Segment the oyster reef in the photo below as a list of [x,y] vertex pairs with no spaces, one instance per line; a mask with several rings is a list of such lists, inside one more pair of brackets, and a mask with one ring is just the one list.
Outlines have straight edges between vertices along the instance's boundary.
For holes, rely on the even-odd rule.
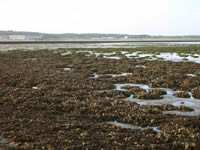
[[41,149],[45,150],[92,149],[156,149],[156,150],[177,149],[198,150],[200,147],[200,46],[196,45],[186,45],[182,46],[150,46],[131,48],[68,48],[49,50],[26,50],[0,51],[0,150],[30,150]]

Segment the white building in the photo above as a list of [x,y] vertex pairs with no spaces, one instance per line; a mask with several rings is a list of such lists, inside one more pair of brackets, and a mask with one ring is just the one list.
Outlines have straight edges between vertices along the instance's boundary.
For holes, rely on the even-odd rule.
[[128,36],[124,36],[125,40],[126,39],[130,38]]
[[9,39],[12,40],[25,40],[25,35],[9,35]]

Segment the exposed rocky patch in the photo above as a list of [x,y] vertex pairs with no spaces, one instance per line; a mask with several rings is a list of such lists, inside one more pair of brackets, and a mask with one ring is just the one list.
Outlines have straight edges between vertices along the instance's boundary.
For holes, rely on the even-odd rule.
[[191,97],[189,93],[187,92],[178,92],[174,94],[174,96],[182,98],[190,98]]
[[144,99],[149,100],[147,99],[151,100],[160,99],[164,98],[160,95],[166,95],[167,94],[166,91],[159,89],[151,89],[147,92],[145,91],[137,92],[134,96],[134,97],[140,99]]
[[167,93],[167,92],[161,89],[150,89],[149,91],[150,93],[154,93],[160,95],[166,95]]
[[191,92],[192,92],[194,98],[200,99],[200,88],[198,87],[194,88],[193,88]]

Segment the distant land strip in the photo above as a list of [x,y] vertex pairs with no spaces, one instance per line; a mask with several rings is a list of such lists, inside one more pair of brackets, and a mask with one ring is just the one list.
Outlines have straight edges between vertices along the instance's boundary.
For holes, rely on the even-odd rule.
[[102,40],[94,41],[90,40],[74,41],[76,40],[72,41],[50,41],[46,40],[48,41],[0,41],[0,44],[62,44],[67,43],[82,44],[99,43],[138,43],[136,42],[143,43],[148,43],[148,42],[152,43],[156,43],[161,42],[161,43],[174,42],[200,42],[200,40],[126,40],[128,41],[122,40]]

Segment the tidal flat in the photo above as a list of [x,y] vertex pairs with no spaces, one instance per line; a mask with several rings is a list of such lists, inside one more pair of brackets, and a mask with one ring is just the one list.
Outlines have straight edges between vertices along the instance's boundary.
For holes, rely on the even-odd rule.
[[129,48],[66,48],[50,50],[17,50],[0,52],[0,150],[30,150],[41,149],[46,150],[71,149],[136,149],[140,150],[153,149],[159,150],[174,149],[191,149],[198,150],[200,146],[200,45],[187,45],[183,46],[152,47],[152,46]]

